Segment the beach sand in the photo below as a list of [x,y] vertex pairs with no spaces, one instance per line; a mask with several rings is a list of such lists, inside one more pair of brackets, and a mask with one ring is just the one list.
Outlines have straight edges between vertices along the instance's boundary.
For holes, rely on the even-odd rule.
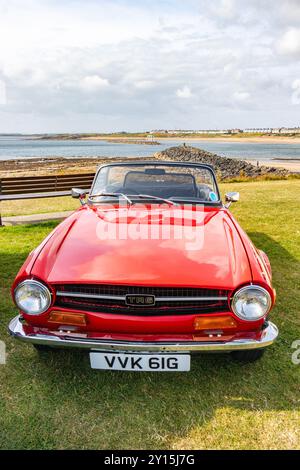
[[[11,177],[34,176],[39,176],[57,174],[67,174],[90,173],[95,172],[100,165],[110,162],[124,161],[124,158],[115,157],[117,158],[98,157],[92,158],[80,158],[76,157],[72,158],[54,157],[43,157],[39,158],[28,158],[24,159],[0,161],[0,178]],[[127,157],[125,161],[130,161],[131,157]],[[132,158],[132,160],[136,160],[136,158]]]
[[[159,137],[155,137],[154,135],[154,139],[158,141],[170,141],[191,142],[195,142],[208,141],[208,140],[220,142],[249,143],[262,143],[260,144],[273,143],[300,144],[300,137],[276,136],[268,136],[246,137],[240,137],[228,136],[214,137],[210,136],[200,137],[188,137],[190,136],[182,137],[171,136]],[[83,137],[78,140],[101,140],[105,141],[116,140],[116,137],[96,136],[98,137]],[[118,141],[130,141],[141,140],[141,138],[133,137],[122,137],[118,137]]]
[[[92,158],[64,158],[57,157],[53,158],[41,158],[0,161],[0,177],[10,177],[58,174],[85,173],[95,172],[98,167],[105,163],[112,162],[136,160],[136,157],[128,157],[125,159],[124,157],[108,158],[104,157]],[[260,162],[260,166],[271,166],[279,168],[285,168],[293,172],[300,172],[300,161],[290,160],[292,161],[270,161]],[[245,160],[250,163],[256,165],[256,162],[252,160]]]
[[[288,170],[292,172],[295,172],[300,173],[300,161],[294,160],[290,159],[292,160],[278,161],[277,160],[261,161],[259,162],[260,166],[266,166],[278,168],[283,168]],[[245,160],[249,163],[256,165],[256,161],[252,160]]]

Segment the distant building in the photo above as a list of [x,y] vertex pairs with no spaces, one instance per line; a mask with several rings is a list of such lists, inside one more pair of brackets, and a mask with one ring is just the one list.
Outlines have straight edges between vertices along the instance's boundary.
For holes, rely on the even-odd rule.
[[244,132],[240,129],[196,129],[192,130],[186,129],[169,129],[167,130],[153,130],[149,133],[152,134],[170,134],[177,135],[181,134],[185,135],[194,134],[224,134],[237,133]]
[[265,134],[272,133],[272,128],[246,128],[245,130],[244,128],[244,133],[260,133]]
[[227,134],[230,132],[226,129],[227,130],[221,129],[207,129],[205,130],[198,130],[197,133],[208,134]]
[[237,134],[245,132],[241,129],[237,128],[233,129],[231,129],[227,132],[230,134]]
[[290,128],[281,127],[279,128],[272,128],[250,128],[242,129],[238,128],[228,129],[203,129],[193,130],[173,129],[165,130],[167,129],[157,130],[153,130],[149,133],[150,135],[157,134],[185,135],[194,134],[207,134],[211,135],[237,134],[243,133],[254,134],[300,134],[300,127]]
[[284,127],[280,129],[280,134],[300,134],[300,127],[290,128],[286,128]]
[[186,135],[190,134],[193,134],[197,132],[198,131],[192,130],[183,130],[178,129],[174,130],[168,130],[167,133],[170,134],[188,134]]
[[163,129],[158,129],[160,130],[153,130],[149,133],[154,134],[168,134],[168,131]]

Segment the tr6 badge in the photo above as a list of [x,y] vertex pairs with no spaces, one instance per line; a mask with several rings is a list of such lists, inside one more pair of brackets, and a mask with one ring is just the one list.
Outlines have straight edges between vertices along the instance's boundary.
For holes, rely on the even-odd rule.
[[134,295],[128,294],[125,301],[127,306],[141,306],[145,307],[150,306],[154,306],[155,304],[155,296],[153,295]]

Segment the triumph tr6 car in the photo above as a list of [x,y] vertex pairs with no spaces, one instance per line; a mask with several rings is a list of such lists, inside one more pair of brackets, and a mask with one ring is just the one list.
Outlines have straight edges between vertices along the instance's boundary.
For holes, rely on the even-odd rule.
[[261,357],[265,348],[273,343],[278,334],[277,327],[267,318],[275,302],[275,292],[271,283],[271,268],[267,255],[255,247],[228,209],[230,204],[239,199],[239,193],[228,193],[223,204],[212,167],[202,164],[158,161],[114,163],[99,167],[90,192],[74,188],[71,195],[80,200],[80,207],[53,230],[50,234],[28,257],[18,274],[12,288],[12,295],[20,314],[10,322],[9,331],[14,337],[33,344],[38,350],[63,347],[84,348],[89,352],[92,368],[101,369],[143,371],[190,371],[191,356],[197,352],[229,353],[239,361],[253,361]]

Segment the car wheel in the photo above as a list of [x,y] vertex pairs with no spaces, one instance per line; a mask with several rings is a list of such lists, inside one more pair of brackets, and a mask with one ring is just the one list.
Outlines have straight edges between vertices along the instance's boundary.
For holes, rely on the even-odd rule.
[[51,346],[37,344],[33,344],[33,347],[39,352],[44,352],[53,351],[53,348],[49,347]]
[[252,350],[235,351],[231,353],[234,360],[241,362],[254,362],[261,358],[265,352],[264,349],[254,349]]

